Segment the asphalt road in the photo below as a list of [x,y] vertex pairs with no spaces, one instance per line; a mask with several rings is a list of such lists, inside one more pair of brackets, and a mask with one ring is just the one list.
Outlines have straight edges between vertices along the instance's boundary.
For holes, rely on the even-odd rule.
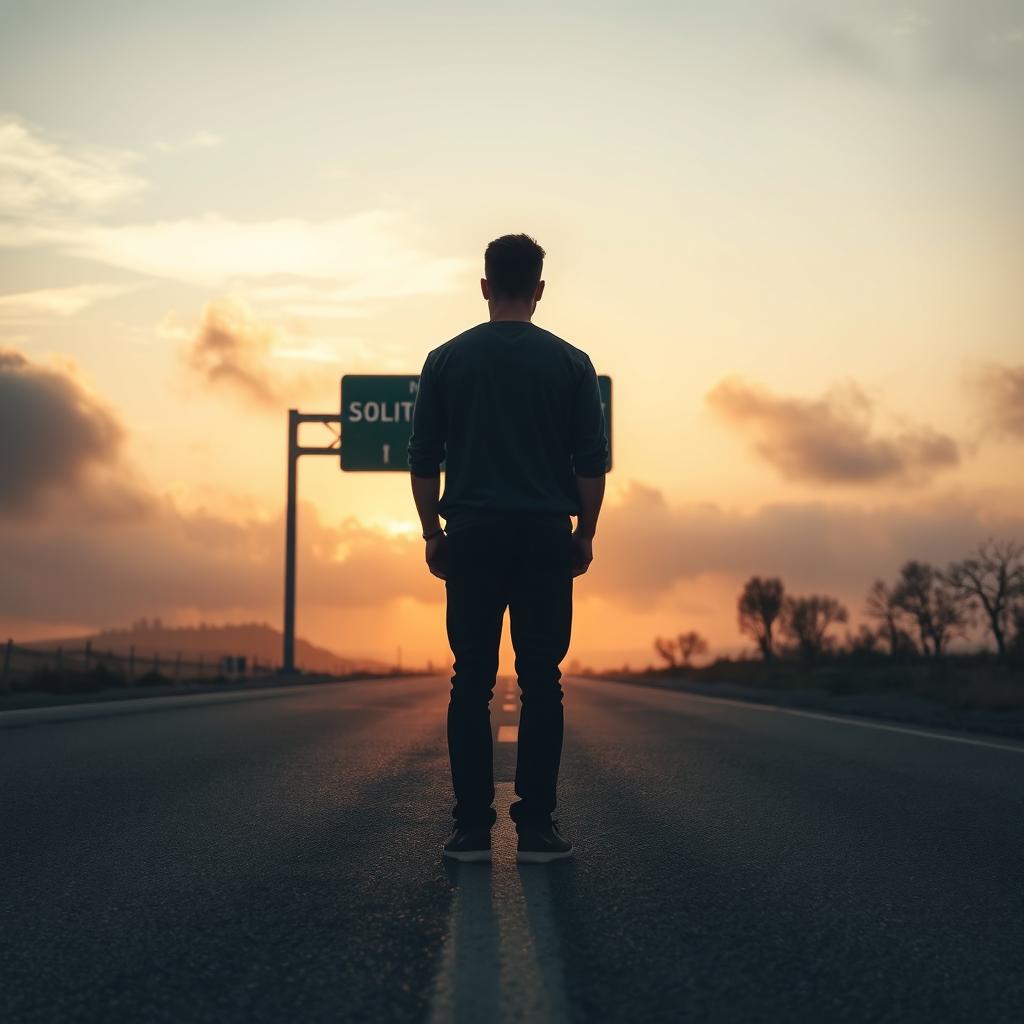
[[444,865],[439,848],[449,829],[450,793],[444,734],[446,679],[381,681],[105,707],[0,715],[0,1020],[21,1021],[585,1021],[1019,1021],[1024,1019],[1024,745],[724,702],[604,682],[568,680],[559,824],[579,849],[573,863],[516,867],[505,808],[511,800],[516,712],[500,680],[494,710],[500,818],[494,865]]

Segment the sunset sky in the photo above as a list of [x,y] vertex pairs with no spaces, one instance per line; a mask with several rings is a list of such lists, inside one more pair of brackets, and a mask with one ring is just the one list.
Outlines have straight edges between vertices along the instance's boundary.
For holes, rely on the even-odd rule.
[[[528,231],[547,249],[546,291],[535,322],[585,349],[615,384],[615,461],[591,571],[578,581],[571,660],[602,666],[653,661],[652,636],[694,628],[709,636],[714,653],[739,650],[735,598],[749,574],[779,574],[791,592],[836,594],[858,620],[866,588],[912,556],[944,564],[988,536],[1024,539],[1024,11],[1017,2],[796,2],[435,4],[59,2],[4,2],[0,53],[0,632],[21,640],[78,633],[158,614],[168,624],[281,619],[286,409],[336,413],[342,373],[418,372],[426,351],[488,316],[478,288],[484,245],[500,233]],[[333,458],[301,462],[298,633],[344,654],[445,660],[443,583],[427,574],[406,475],[342,473]]]

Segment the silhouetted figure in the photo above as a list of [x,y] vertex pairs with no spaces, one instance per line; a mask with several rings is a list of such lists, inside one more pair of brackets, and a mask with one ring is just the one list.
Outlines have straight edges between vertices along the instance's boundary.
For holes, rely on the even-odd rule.
[[[545,861],[572,856],[572,845],[560,836],[552,821],[563,735],[561,664],[570,644],[573,578],[587,571],[603,496],[608,454],[607,433],[596,372],[588,354],[530,322],[545,288],[541,276],[545,252],[530,236],[505,235],[488,244],[481,287],[491,318],[430,351],[422,367],[408,451],[412,488],[426,543],[426,562],[431,572],[445,581],[447,597],[446,632],[455,659],[448,715],[448,743],[455,799],[455,826],[443,853],[460,860],[490,860],[490,829],[496,820],[489,705],[496,679],[503,617],[507,607],[522,701],[515,784],[518,799],[509,810],[517,828],[519,861]],[[440,495],[440,465],[446,470],[444,494]],[[579,517],[574,532],[570,516]]]

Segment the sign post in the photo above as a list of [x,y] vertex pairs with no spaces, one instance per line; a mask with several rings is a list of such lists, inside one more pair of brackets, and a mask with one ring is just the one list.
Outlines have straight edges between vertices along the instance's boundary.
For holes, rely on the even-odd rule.
[[[299,457],[303,455],[327,455],[339,457],[342,471],[408,472],[407,448],[412,426],[412,412],[418,387],[418,375],[387,374],[383,375],[344,375],[341,381],[341,415],[305,413],[293,409],[288,412],[288,446],[282,674],[295,674],[294,642],[295,634],[297,475]],[[299,425],[303,423],[317,423],[328,427],[332,435],[332,441],[326,446],[303,447],[298,444]],[[609,445],[608,470],[612,465],[611,451],[612,427],[611,378],[601,375],[599,380]]]
[[[302,455],[337,455],[341,432],[333,428],[340,423],[340,417],[333,414],[306,414],[293,409],[288,411],[288,446],[285,563],[285,577],[282,674],[291,674],[295,673],[294,652],[295,624],[297,480],[298,458]],[[326,425],[333,430],[334,440],[328,446],[310,447],[301,447],[298,442],[298,428],[302,422],[313,422]]]

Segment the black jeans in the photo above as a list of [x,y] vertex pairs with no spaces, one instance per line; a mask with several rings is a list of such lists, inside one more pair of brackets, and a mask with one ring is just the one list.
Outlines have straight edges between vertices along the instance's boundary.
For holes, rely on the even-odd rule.
[[496,516],[489,522],[476,521],[450,531],[446,541],[447,636],[455,659],[447,721],[449,754],[456,802],[452,814],[460,827],[490,827],[496,820],[489,704],[496,680],[501,632],[506,606],[509,613],[516,672],[522,696],[515,782],[516,801],[509,811],[517,825],[549,823],[556,804],[556,789],[563,737],[563,713],[560,663],[568,651],[572,622],[571,525],[569,518]]

